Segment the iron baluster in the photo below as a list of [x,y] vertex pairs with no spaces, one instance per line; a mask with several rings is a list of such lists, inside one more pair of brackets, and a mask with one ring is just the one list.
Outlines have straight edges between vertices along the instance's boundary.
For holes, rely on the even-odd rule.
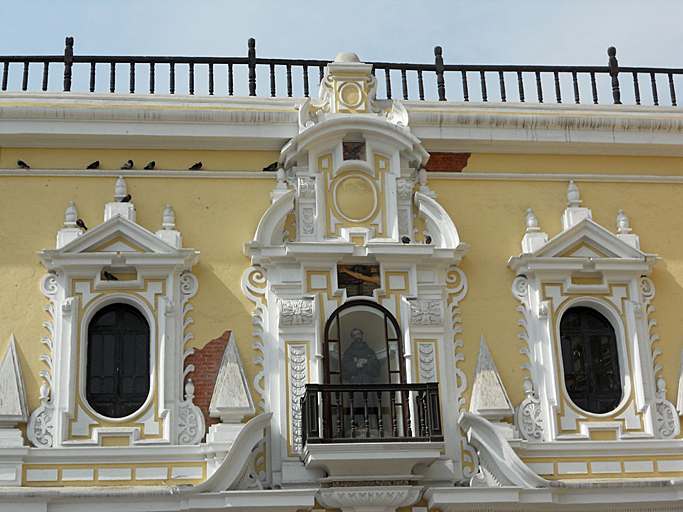
[[397,415],[396,414],[396,404],[395,393],[392,389],[390,392],[390,413],[392,425],[392,437],[398,437]]
[[618,76],[619,70],[616,55],[617,49],[613,46],[608,48],[607,52],[609,57],[609,73],[611,77],[612,90],[613,96],[614,104],[621,104],[619,83]]
[[641,103],[640,91],[639,86],[638,76],[637,72],[634,71],[632,74],[633,76],[634,90],[636,105],[640,105]]
[[175,63],[171,61],[170,65],[169,82],[169,86],[170,94],[174,94],[175,92]]
[[255,47],[256,43],[254,38],[249,38],[248,43],[248,56],[249,78],[249,96],[256,96],[256,49]]
[[535,73],[537,89],[537,95],[538,101],[539,103],[543,103],[543,93],[542,89],[541,76],[539,71],[536,71]]
[[25,61],[23,64],[23,70],[22,87],[22,91],[26,91],[28,87],[29,62]]
[[213,63],[209,63],[209,95],[214,95],[214,67]]
[[194,62],[190,62],[189,65],[189,95],[194,95],[194,78],[195,80],[194,71]]
[[275,68],[275,64],[271,63],[269,67],[270,67],[270,81],[271,97],[275,97],[276,95],[276,85]]
[[47,91],[48,87],[48,78],[49,64],[46,60],[46,62],[44,62],[43,71],[43,76],[42,89],[43,91]]
[[653,102],[655,106],[659,105],[658,99],[658,95],[656,81],[656,77],[654,72],[650,72],[651,82],[652,92],[653,98]]
[[425,405],[425,398],[423,392],[418,392],[416,396],[417,400],[416,407],[418,411],[420,437],[426,437],[426,429],[425,420],[426,416]]
[[468,83],[467,76],[467,72],[463,70],[464,71],[461,71],[462,78],[463,94],[464,101],[467,102],[469,101]]
[[321,394],[322,408],[323,413],[321,414],[322,424],[322,437],[329,437],[328,429],[326,420],[327,410],[326,406],[327,400],[326,402],[326,397],[329,392],[324,392],[324,390]]
[[387,99],[392,99],[391,81],[390,76],[390,68],[385,66],[384,70],[385,76],[385,80]]
[[368,396],[368,392],[363,390],[363,402],[364,400],[363,409],[363,415],[365,434],[366,438],[370,437],[370,426],[369,417]]
[[155,92],[155,63],[151,61],[150,65],[149,84],[149,88],[150,94],[154,94]]
[[349,399],[350,407],[350,415],[351,437],[354,438],[356,437],[356,433],[355,412],[355,391],[350,392],[350,401]]
[[518,86],[520,102],[525,102],[523,79],[522,72],[517,70]]
[[405,412],[404,414],[406,430],[405,435],[407,437],[412,437],[412,427],[411,422],[409,400],[409,396],[407,392],[401,390],[401,406]]
[[130,63],[130,92],[132,95],[135,91],[135,65],[134,63]]
[[309,92],[308,71],[308,66],[304,64],[303,67],[303,77],[304,95],[305,97],[309,97]]
[[487,90],[485,73],[484,71],[480,71],[480,78],[482,94],[482,101],[486,102],[488,101],[487,94]]
[[444,72],[444,63],[442,55],[442,50],[441,46],[437,46],[434,48],[435,62],[436,71],[437,79],[437,88],[439,101],[446,101],[445,83]]
[[379,437],[384,437],[383,425],[382,406],[382,393],[381,391],[377,391],[376,396],[377,394],[378,412],[378,431]]
[[90,85],[89,83],[90,92],[94,92],[95,91],[96,79],[96,63],[97,62],[93,61],[90,64]]
[[324,76],[324,71],[325,69],[323,65],[320,65],[318,66],[319,70],[319,84],[322,83]]
[[342,397],[341,392],[337,391],[336,396],[337,412],[336,421],[337,433],[337,437],[342,438],[344,437],[343,425],[342,421],[343,409]]
[[233,64],[229,62],[228,67],[228,92],[229,96],[232,96],[234,92],[234,88],[233,69]]
[[292,97],[292,69],[291,64],[287,64],[286,66],[287,84],[287,95],[288,97]]
[[594,104],[598,104],[598,98],[596,81],[595,72],[590,72],[591,82],[593,101]]
[[115,91],[115,82],[116,64],[115,62],[111,62],[110,67],[110,93],[114,93]]
[[578,72],[574,71],[572,72],[572,76],[574,95],[575,103],[580,105],[580,97],[579,93],[578,78],[577,73]]
[[63,88],[65,92],[71,91],[72,77],[73,53],[74,37],[66,37],[65,41],[64,60],[64,77]]
[[424,96],[424,87],[422,71],[420,68],[417,72],[418,80],[419,99],[423,101],[425,99]]
[[668,73],[669,84],[671,100],[671,105],[673,106],[677,106],[675,90],[674,83],[673,75],[672,73]]
[[8,79],[9,63],[8,61],[5,61],[3,67],[3,69],[2,90],[5,91],[7,90]]
[[561,91],[560,86],[559,75],[558,71],[554,71],[554,79],[556,96],[556,100],[558,104],[562,103],[561,96]]
[[501,100],[502,102],[506,102],[506,95],[505,82],[504,75],[503,71],[499,71],[499,82],[500,86]]
[[405,69],[401,69],[402,86],[403,94],[403,98],[404,100],[408,100],[408,88],[406,75],[406,71]]

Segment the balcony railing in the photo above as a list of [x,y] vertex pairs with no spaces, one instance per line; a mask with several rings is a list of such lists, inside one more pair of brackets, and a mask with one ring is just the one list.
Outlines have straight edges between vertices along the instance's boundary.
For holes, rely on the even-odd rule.
[[440,412],[438,383],[426,383],[422,384],[307,384],[305,393],[301,400],[303,431],[303,443],[396,442],[432,442],[443,441],[443,434]]
[[[270,96],[274,97],[311,96],[311,87],[319,84],[329,60],[313,60],[256,58],[256,41],[249,38],[246,57],[116,56],[74,55],[74,38],[67,37],[63,55],[31,56],[0,56],[3,65],[1,90],[55,90],[54,83],[61,81],[61,69],[54,66],[63,65],[63,84],[57,90],[70,91],[187,94]],[[470,65],[445,63],[440,46],[434,48],[434,64],[370,62],[378,79],[378,97],[390,99],[395,96],[408,100],[470,101],[525,102],[644,104],[654,105],[667,104],[677,106],[677,95],[683,68],[619,67],[614,46],[608,49],[607,66]],[[630,85],[622,89],[620,80],[625,74]],[[148,88],[142,85],[141,72],[147,76]]]

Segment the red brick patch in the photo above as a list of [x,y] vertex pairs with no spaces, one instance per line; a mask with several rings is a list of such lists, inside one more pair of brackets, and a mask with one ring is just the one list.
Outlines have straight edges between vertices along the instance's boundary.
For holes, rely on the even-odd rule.
[[471,153],[445,153],[435,152],[430,154],[430,158],[425,168],[429,172],[461,172],[466,166]]
[[198,406],[203,413],[206,424],[206,432],[208,432],[209,426],[220,422],[220,418],[209,418],[209,408],[216,380],[219,372],[224,351],[227,346],[232,331],[225,331],[220,337],[209,342],[201,349],[195,349],[195,352],[186,359],[186,365],[193,364],[196,369],[187,376],[192,379],[195,386],[194,404]]

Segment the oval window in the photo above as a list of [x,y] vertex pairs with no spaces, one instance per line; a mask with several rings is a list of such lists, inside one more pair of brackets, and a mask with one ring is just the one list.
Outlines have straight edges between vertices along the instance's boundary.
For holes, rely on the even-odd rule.
[[580,408],[591,413],[602,414],[615,410],[622,398],[622,390],[615,331],[611,323],[600,313],[590,307],[574,307],[567,310],[561,319],[560,332],[565,386],[572,401]]
[[91,407],[97,412],[105,416],[115,418],[125,417],[139,409],[147,398],[150,388],[150,331],[148,322],[140,311],[128,304],[118,303],[103,307],[91,320],[88,327],[87,371],[86,396]]

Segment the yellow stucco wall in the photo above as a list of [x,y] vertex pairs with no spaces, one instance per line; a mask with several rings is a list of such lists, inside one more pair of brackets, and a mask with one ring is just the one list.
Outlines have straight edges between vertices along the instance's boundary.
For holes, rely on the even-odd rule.
[[[468,376],[467,399],[470,393],[481,333],[485,336],[513,404],[523,400],[522,342],[519,338],[517,303],[509,290],[515,274],[506,267],[509,256],[520,254],[526,209],[532,206],[542,228],[551,238],[560,232],[560,217],[566,205],[566,181],[450,179],[430,178],[429,184],[457,226],[462,241],[472,245],[461,265],[469,281],[469,293],[461,303],[465,361],[460,364]],[[240,346],[249,381],[257,374],[252,361],[252,304],[241,294],[240,279],[250,262],[243,254],[243,242],[251,240],[261,215],[267,208],[275,179],[223,178],[132,178],[126,180],[137,211],[137,223],[152,231],[159,229],[165,204],[172,203],[185,246],[201,251],[201,259],[194,271],[199,281],[199,291],[193,299],[193,346],[198,347],[232,329]],[[89,227],[102,223],[104,205],[113,199],[114,176],[70,177],[25,176],[0,176],[0,189],[9,200],[0,201],[0,270],[3,276],[3,291],[0,295],[0,351],[4,351],[10,334],[15,333],[31,410],[38,406],[39,371],[45,367],[39,356],[46,350],[39,340],[46,334],[42,324],[48,318],[38,283],[45,272],[34,252],[55,246],[56,232],[63,227],[64,212],[69,200],[73,200],[81,217]],[[664,353],[659,358],[668,387],[667,398],[675,403],[683,332],[683,317],[678,310],[683,301],[683,238],[679,234],[683,216],[680,206],[683,184],[581,182],[577,179],[584,205],[592,210],[594,220],[614,232],[617,212],[621,207],[628,214],[634,233],[640,235],[642,251],[662,256],[651,277],[657,292],[654,302],[658,345]],[[14,168],[17,157],[37,168],[81,168],[98,158],[104,168],[116,168],[130,157],[141,165],[155,159],[158,168],[184,169],[200,159],[208,169],[235,170],[257,170],[277,159],[277,152],[1,148],[0,168]],[[473,154],[464,173],[514,173],[635,174],[676,175],[683,162],[680,158],[590,156]]]

